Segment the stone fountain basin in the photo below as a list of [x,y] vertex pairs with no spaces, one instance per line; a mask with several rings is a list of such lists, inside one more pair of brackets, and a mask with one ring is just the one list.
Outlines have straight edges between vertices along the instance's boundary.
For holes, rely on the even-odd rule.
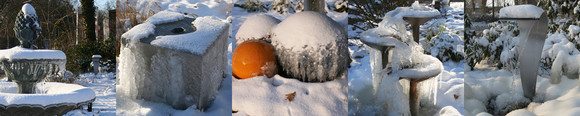
[[70,84],[53,82],[42,82],[37,84],[36,94],[17,94],[17,84],[12,82],[0,82],[0,115],[62,115],[71,110],[78,109],[90,104],[95,100],[95,94],[93,90],[89,88],[74,84]]

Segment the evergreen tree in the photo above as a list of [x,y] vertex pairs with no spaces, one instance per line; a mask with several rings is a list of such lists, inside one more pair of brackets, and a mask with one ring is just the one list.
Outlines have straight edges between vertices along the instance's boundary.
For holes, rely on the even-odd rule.
[[94,42],[96,41],[95,26],[95,11],[94,0],[81,0],[82,10],[82,14],[83,14],[86,26],[86,37],[89,43]]

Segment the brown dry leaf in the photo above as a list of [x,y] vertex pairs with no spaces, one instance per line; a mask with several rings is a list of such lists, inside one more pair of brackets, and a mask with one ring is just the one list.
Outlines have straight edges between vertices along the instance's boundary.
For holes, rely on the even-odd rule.
[[287,100],[289,101],[293,101],[296,95],[296,92],[291,92],[293,93],[289,93],[285,95]]

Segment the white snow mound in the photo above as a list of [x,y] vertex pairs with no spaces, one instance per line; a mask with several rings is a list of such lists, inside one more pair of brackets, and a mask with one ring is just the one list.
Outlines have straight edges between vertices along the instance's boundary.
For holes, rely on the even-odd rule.
[[33,17],[37,17],[35,9],[31,4],[26,3],[26,4],[23,5],[21,9],[21,10],[25,15],[26,13],[25,17],[29,17],[29,16]]
[[249,16],[243,23],[240,27],[235,37],[237,41],[236,44],[239,44],[247,40],[257,39],[262,40],[264,40],[270,42],[270,37],[271,33],[270,33],[273,27],[280,23],[280,20],[277,19],[271,16],[264,14],[256,14],[258,15]]
[[95,98],[95,94],[92,89],[78,85],[74,84],[70,84],[51,82],[43,82],[37,84],[37,93],[41,94],[20,94],[16,93],[17,89],[16,83],[10,82],[0,82],[0,105],[23,104],[38,104],[44,106],[53,104],[68,103],[78,103],[88,101]]
[[199,55],[205,53],[206,49],[211,46],[211,45],[228,25],[220,19],[210,16],[204,17],[199,17],[194,20],[193,25],[198,29],[194,32],[183,34],[175,35],[159,36],[151,42],[151,45],[174,49],[182,50],[190,52],[194,54],[198,54]]
[[525,4],[527,5],[520,5],[508,6],[500,9],[499,17],[502,18],[540,18],[540,17],[544,11],[543,9],[537,6],[533,5]]
[[66,54],[65,56],[64,52],[57,50],[35,50],[19,47],[14,47],[10,49],[0,50],[0,59],[10,59],[8,60],[17,59],[66,59]]

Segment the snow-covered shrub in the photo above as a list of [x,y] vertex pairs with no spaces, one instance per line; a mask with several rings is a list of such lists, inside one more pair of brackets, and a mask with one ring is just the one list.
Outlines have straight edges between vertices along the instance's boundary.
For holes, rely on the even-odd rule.
[[543,1],[539,1],[538,5],[545,9],[547,15],[550,20],[549,25],[549,29],[551,33],[553,33],[560,29],[564,30],[571,24],[573,24],[580,25],[580,0],[547,0]]
[[432,38],[430,44],[431,46],[429,52],[432,56],[436,57],[440,60],[442,61],[446,61],[450,60],[458,62],[464,58],[465,58],[464,46],[464,42],[459,36],[459,35],[447,32],[444,32],[437,35]]
[[298,5],[300,4],[294,0],[274,0],[271,5],[271,10],[279,13],[280,14],[292,14],[296,12],[297,11],[301,11],[302,7],[302,5]]
[[285,73],[286,73],[291,77],[304,81],[311,82],[318,82],[336,79],[346,75],[347,68],[350,60],[349,53],[347,46],[348,42],[347,43],[345,28],[324,14],[310,11],[304,11],[291,15],[275,27],[272,31],[272,43],[275,47],[279,63]]
[[487,59],[489,63],[496,64],[498,68],[505,68],[509,70],[515,69],[517,61],[517,50],[516,46],[519,39],[515,36],[519,35],[519,30],[518,30],[515,22],[509,21],[501,21],[488,24],[491,28],[483,30],[480,36],[474,36],[470,39],[468,39],[468,43],[466,47],[467,56],[470,63],[467,64],[471,67],[474,67],[478,63],[485,59]]
[[426,31],[421,32],[421,35],[426,37],[420,40],[421,45],[425,50],[425,54],[430,54],[435,57],[444,62],[449,60],[453,61],[458,62],[466,57],[464,50],[464,40],[457,34],[449,30],[444,26],[445,20],[435,19],[429,22],[429,24],[424,25],[435,25],[433,26],[426,26]]
[[65,70],[63,74],[65,75],[57,76],[49,76],[43,81],[50,82],[55,82],[70,83],[74,83],[77,79],[78,77],[73,73],[71,71]]
[[474,67],[475,65],[486,57],[489,56],[489,53],[487,49],[489,42],[487,39],[479,37],[471,36],[474,32],[473,31],[469,31],[465,30],[466,34],[465,39],[467,40],[465,43],[465,52],[467,57],[466,59],[468,63],[467,63],[470,69]]
[[249,12],[260,12],[267,11],[267,8],[262,1],[258,0],[245,0],[243,1],[237,1],[239,2],[234,5],[234,6],[242,8],[248,11]]
[[390,11],[400,6],[409,6],[415,1],[409,0],[383,0],[379,1],[367,0],[348,0],[349,7],[348,14],[349,14],[348,18],[348,22],[352,27],[357,29],[366,30],[377,27],[379,22],[381,22],[385,14]]

